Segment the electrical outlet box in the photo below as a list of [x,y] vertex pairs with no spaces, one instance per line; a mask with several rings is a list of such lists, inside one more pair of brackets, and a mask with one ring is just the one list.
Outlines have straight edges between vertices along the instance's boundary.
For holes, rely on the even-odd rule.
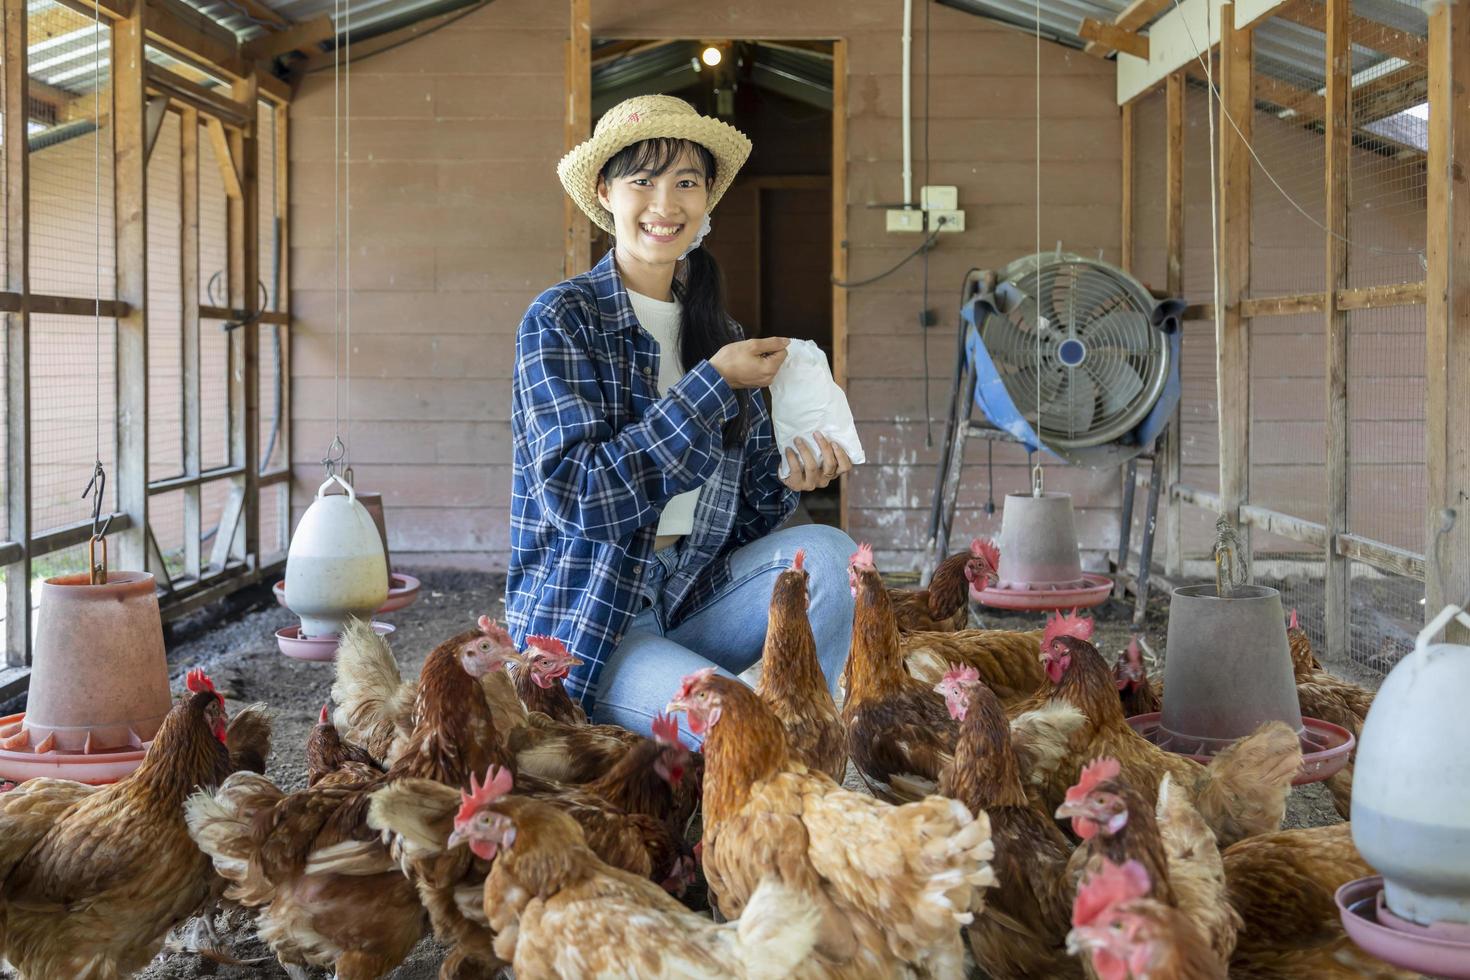
[[[925,212],[929,231],[937,230],[943,233],[960,232],[965,231],[964,210],[930,210]],[[944,219],[941,226],[940,218]]]
[[945,185],[927,185],[921,188],[921,203],[924,210],[955,210],[958,206],[957,186]]
[[891,233],[896,232],[922,232],[924,228],[924,212],[916,209],[902,209],[896,208],[886,210],[886,231]]

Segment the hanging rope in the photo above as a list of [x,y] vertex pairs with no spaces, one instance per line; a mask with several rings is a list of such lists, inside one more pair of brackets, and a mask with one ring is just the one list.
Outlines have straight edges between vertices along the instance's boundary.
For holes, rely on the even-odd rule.
[[[105,498],[106,475],[101,456],[102,434],[101,389],[102,385],[101,264],[101,127],[100,123],[101,61],[100,6],[94,6],[93,44],[94,104],[94,386],[94,467],[81,499],[92,498],[92,532],[89,541],[89,582],[94,585],[107,583],[107,554],[105,536],[112,520],[111,513],[104,522],[101,513]],[[100,558],[98,554],[99,541],[101,545]]]
[[345,302],[346,379],[345,384],[346,444],[344,455],[345,473],[351,473],[352,413],[352,295],[351,176],[351,121],[352,117],[351,94],[351,0],[343,0],[344,20],[344,44],[349,54],[343,65],[345,134],[343,159],[344,175],[344,235],[346,256],[344,273],[345,287]]
[[[341,208],[340,181],[341,87],[340,83],[341,42],[333,42],[333,185],[334,222],[333,253],[334,262],[333,323],[334,358],[333,379],[334,423],[333,438],[322,461],[328,476],[335,475],[346,454],[346,448],[342,438],[341,407],[341,299],[342,280],[341,259]],[[343,0],[333,0],[333,24],[337,23],[342,11]]]
[[[1036,412],[1035,433],[1039,446],[1042,429],[1042,387],[1043,355],[1042,346],[1043,318],[1041,311],[1042,278],[1041,273],[1041,128],[1042,122],[1041,99],[1041,13],[1040,0],[1034,1],[1035,114],[1035,240],[1034,244],[1035,278],[1036,388]],[[1039,454],[1031,471],[1033,496],[1041,496],[1042,468]]]

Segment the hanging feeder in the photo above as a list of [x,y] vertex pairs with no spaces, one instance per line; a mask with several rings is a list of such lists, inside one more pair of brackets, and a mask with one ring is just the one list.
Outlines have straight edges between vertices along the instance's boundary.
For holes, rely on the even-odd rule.
[[0,776],[14,780],[49,776],[91,783],[111,782],[137,767],[172,704],[154,575],[145,572],[105,571],[105,557],[100,584],[92,584],[92,572],[46,579],[42,584],[33,664],[25,713],[0,718]]
[[1447,606],[1418,634],[1414,650],[1386,677],[1363,724],[1353,783],[1351,819],[1354,843],[1365,860],[1382,874],[1345,884],[1336,894],[1343,922],[1350,936],[1365,950],[1396,965],[1441,977],[1470,978],[1470,761],[1456,749],[1470,740],[1470,717],[1464,712],[1464,693],[1470,686],[1470,646],[1429,642],[1454,618],[1470,629],[1470,616],[1457,606]]
[[1293,784],[1320,781],[1340,771],[1347,763],[1355,743],[1351,734],[1339,726],[1302,716],[1292,668],[1280,592],[1270,587],[1238,584],[1248,573],[1235,548],[1234,528],[1223,516],[1217,524],[1217,584],[1180,587],[1171,594],[1162,712],[1129,717],[1129,724],[1159,747],[1203,762],[1268,721],[1284,722],[1301,740],[1304,760]]
[[[421,582],[415,576],[393,572],[387,535],[381,494],[356,490],[356,498],[371,517],[379,535],[389,575],[388,599],[374,612],[380,615],[400,610],[415,603],[421,589]],[[286,599],[285,580],[274,583],[272,590],[278,604],[290,608]],[[349,469],[346,482],[351,482]]]
[[1038,488],[1031,492],[1007,493],[1003,509],[999,567],[996,581],[982,590],[971,587],[974,600],[991,607],[1016,610],[1042,610],[1088,608],[1102,604],[1112,592],[1112,581],[1105,576],[1083,572],[1080,562],[1070,493],[1043,492]]
[[[315,500],[303,516],[293,536],[288,553],[285,587],[290,609],[301,619],[300,635],[307,638],[336,637],[350,617],[368,619],[385,602],[388,592],[388,572],[381,539],[369,514],[357,500],[352,486],[334,473],[319,487]],[[342,494],[326,494],[327,488],[335,484],[347,491]]]

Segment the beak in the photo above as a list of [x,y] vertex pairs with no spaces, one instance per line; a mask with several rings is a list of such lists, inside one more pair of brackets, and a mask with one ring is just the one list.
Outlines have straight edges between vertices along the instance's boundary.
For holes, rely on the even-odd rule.
[[1056,819],[1067,819],[1087,816],[1086,808],[1080,801],[1076,802],[1069,801],[1061,804],[1057,809],[1054,815]]
[[681,712],[687,713],[690,707],[680,698],[675,698],[666,705],[664,711],[669,714]]
[[562,661],[567,668],[571,668],[583,665],[586,662],[574,656],[570,656]]
[[451,834],[447,842],[447,848],[453,848],[463,843],[467,840],[467,835],[460,829],[456,828]]

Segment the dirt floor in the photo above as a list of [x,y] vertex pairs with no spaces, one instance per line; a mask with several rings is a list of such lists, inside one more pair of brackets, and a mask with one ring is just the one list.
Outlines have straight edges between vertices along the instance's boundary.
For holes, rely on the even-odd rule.
[[[275,737],[268,775],[285,788],[303,787],[305,777],[302,747],[332,684],[332,665],[300,662],[283,657],[276,649],[273,632],[294,619],[262,590],[234,599],[230,607],[207,610],[171,627],[169,661],[178,688],[187,669],[202,666],[225,693],[230,710],[255,701],[265,701],[275,712]],[[385,617],[397,627],[390,640],[406,676],[414,675],[427,652],[439,641],[471,624],[482,613],[501,618],[503,578],[484,574],[424,572],[422,597],[413,607]],[[228,924],[229,951],[235,958],[260,961],[238,966],[221,965],[186,952],[166,953],[140,976],[162,980],[202,977],[239,978],[272,978],[285,976],[246,920]],[[1286,826],[1312,826],[1338,822],[1327,790],[1316,785],[1295,789],[1289,802]],[[1110,657],[1127,644],[1133,604],[1111,601],[1095,611],[1098,647]],[[436,976],[443,952],[429,939],[391,977],[395,980],[423,980]],[[1151,648],[1161,657],[1167,617],[1167,599],[1156,595],[1146,611],[1145,633]],[[975,625],[998,628],[1033,628],[1041,622],[1038,614],[985,613]],[[1377,686],[1378,677],[1354,670],[1356,680]],[[850,771],[848,785],[861,786]]]

